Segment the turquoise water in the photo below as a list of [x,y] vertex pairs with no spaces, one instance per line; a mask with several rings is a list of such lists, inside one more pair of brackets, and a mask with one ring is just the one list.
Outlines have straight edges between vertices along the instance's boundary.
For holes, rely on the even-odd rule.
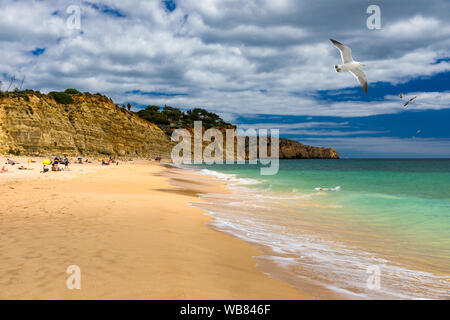
[[[204,172],[233,182],[234,193],[227,200],[222,202],[221,209],[217,211],[217,203],[221,203],[219,198],[214,198],[216,219],[230,232],[245,237],[250,242],[271,244],[271,236],[277,239],[272,242],[282,243],[289,254],[304,254],[306,249],[292,249],[297,243],[307,241],[302,238],[307,234],[317,239],[317,243],[308,244],[308,254],[317,257],[307,263],[330,261],[335,252],[330,251],[328,259],[318,257],[313,248],[319,243],[332,243],[352,250],[348,257],[349,261],[356,255],[371,256],[382,261],[392,278],[385,281],[386,285],[391,281],[392,290],[386,292],[391,293],[396,292],[398,297],[420,297],[447,298],[450,293],[448,279],[450,272],[450,160],[281,160],[279,174],[272,176],[261,176],[258,166],[244,165],[222,165],[202,166]],[[401,278],[392,267],[407,269],[403,277],[418,277],[407,272],[425,272],[429,276],[427,281],[421,280],[405,289],[402,284],[395,284],[396,278]],[[361,293],[361,297],[378,297],[367,290],[342,282],[339,288]],[[252,225],[259,225],[258,233],[263,229],[269,234],[266,238],[256,235]],[[427,287],[434,277],[440,277],[437,286]],[[363,263],[357,260],[347,263],[356,265]],[[303,264],[304,260],[300,260],[290,266]],[[350,270],[342,270],[343,277]],[[320,280],[326,281],[328,276],[324,275]],[[283,230],[282,239],[277,230]],[[244,221],[254,221],[246,226]],[[331,261],[329,267],[337,268]],[[410,296],[408,290],[416,292]],[[240,221],[239,217],[246,217]]]

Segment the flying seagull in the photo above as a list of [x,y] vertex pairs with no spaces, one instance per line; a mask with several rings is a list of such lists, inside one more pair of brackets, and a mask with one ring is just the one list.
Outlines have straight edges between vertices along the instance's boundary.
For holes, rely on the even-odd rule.
[[349,71],[356,77],[363,89],[367,95],[368,89],[368,85],[366,76],[363,71],[358,67],[362,66],[366,66],[359,62],[353,60],[351,53],[351,49],[343,44],[333,39],[329,40],[339,49],[343,63],[342,65],[334,65],[336,71],[339,72],[343,70]]
[[414,97],[408,100],[404,105],[404,107],[405,107],[410,103],[414,101],[417,97],[418,96],[414,96]]
[[416,135],[418,135],[423,131],[420,129],[416,131]]

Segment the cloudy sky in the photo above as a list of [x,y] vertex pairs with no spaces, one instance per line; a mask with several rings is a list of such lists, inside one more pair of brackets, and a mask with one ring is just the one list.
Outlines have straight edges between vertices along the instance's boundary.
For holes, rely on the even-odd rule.
[[[450,2],[445,0],[336,1],[274,0],[147,0],[62,1],[0,0],[0,78],[3,82],[3,91],[11,75],[25,80],[23,87],[47,92],[75,87],[81,91],[100,92],[114,99],[116,103],[131,103],[135,111],[149,104],[177,106],[183,108],[202,107],[215,112],[242,128],[279,128],[282,136],[313,145],[334,147],[344,157],[450,157],[450,23],[448,17]],[[335,73],[334,64],[341,63],[339,53],[328,39],[335,38],[351,47],[355,60],[364,62],[369,84],[369,94],[365,94],[350,73]],[[381,11],[381,29],[368,29],[366,22],[370,15],[366,12],[369,5],[378,5]],[[406,98],[417,96],[416,100],[405,108],[397,93],[404,93]],[[80,25],[77,29],[76,8],[80,10]]]

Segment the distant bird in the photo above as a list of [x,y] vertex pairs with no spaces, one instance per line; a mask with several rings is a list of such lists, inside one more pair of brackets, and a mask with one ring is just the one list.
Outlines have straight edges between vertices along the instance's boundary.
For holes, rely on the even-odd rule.
[[419,135],[422,131],[423,130],[419,129],[416,131],[416,135]]
[[405,94],[401,93],[397,95],[402,99],[403,99],[404,95]]
[[368,89],[368,84],[367,79],[365,73],[358,67],[362,66],[366,66],[364,64],[353,60],[351,53],[351,49],[343,44],[333,39],[329,40],[339,49],[343,63],[342,65],[334,65],[336,71],[339,72],[343,70],[349,71],[356,77],[363,89],[367,95]]
[[404,105],[405,108],[408,104],[409,104],[413,102],[417,97],[418,96],[414,96],[414,97],[408,100]]

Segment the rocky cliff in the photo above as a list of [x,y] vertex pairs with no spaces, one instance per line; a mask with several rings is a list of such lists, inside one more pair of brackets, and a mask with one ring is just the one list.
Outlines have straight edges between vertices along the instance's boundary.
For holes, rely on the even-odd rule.
[[153,157],[158,155],[169,157],[172,144],[166,135],[157,126],[142,119],[133,113],[117,107],[109,98],[96,94],[71,94],[73,103],[66,104],[58,103],[51,94],[45,95],[37,92],[3,93],[0,99],[0,154],[31,155],[66,155],[70,156],[85,155],[107,155],[127,157]]
[[[339,159],[339,155],[334,149],[330,148],[315,147],[303,144],[294,140],[283,138],[279,138],[279,159]],[[245,143],[245,153],[244,157],[247,161],[249,158],[249,151],[250,147],[248,137]],[[236,129],[235,125],[225,128],[213,128],[220,131],[225,138],[227,129]],[[267,137],[267,151],[265,155],[271,156],[271,138]],[[237,154],[237,140],[235,137],[234,142],[234,159],[242,159]],[[191,144],[194,145],[194,139],[193,141],[194,131],[192,128],[187,128],[192,138]],[[222,148],[219,148],[225,161],[226,158],[226,149]],[[211,143],[203,140],[202,145],[203,149]],[[255,142],[256,149],[259,149],[259,142],[258,138]],[[259,156],[259,150],[257,152]]]
[[[157,126],[141,118],[133,112],[127,111],[116,106],[110,98],[97,94],[64,94],[61,100],[55,95],[29,91],[0,93],[0,154],[27,155],[41,156],[60,155],[74,156],[83,155],[106,155],[122,157],[141,157],[146,158],[160,156],[168,158],[175,143],[171,142],[169,137]],[[311,158],[320,159],[334,159],[339,157],[335,149],[311,147],[289,139],[280,139],[280,147],[279,154],[281,159],[306,159]],[[225,134],[226,128],[218,128]],[[245,156],[248,160],[248,147]],[[204,142],[203,148],[210,144]]]
[[328,148],[314,147],[302,144],[297,141],[282,138],[279,142],[279,155],[281,159],[340,159],[338,154],[333,148]]

